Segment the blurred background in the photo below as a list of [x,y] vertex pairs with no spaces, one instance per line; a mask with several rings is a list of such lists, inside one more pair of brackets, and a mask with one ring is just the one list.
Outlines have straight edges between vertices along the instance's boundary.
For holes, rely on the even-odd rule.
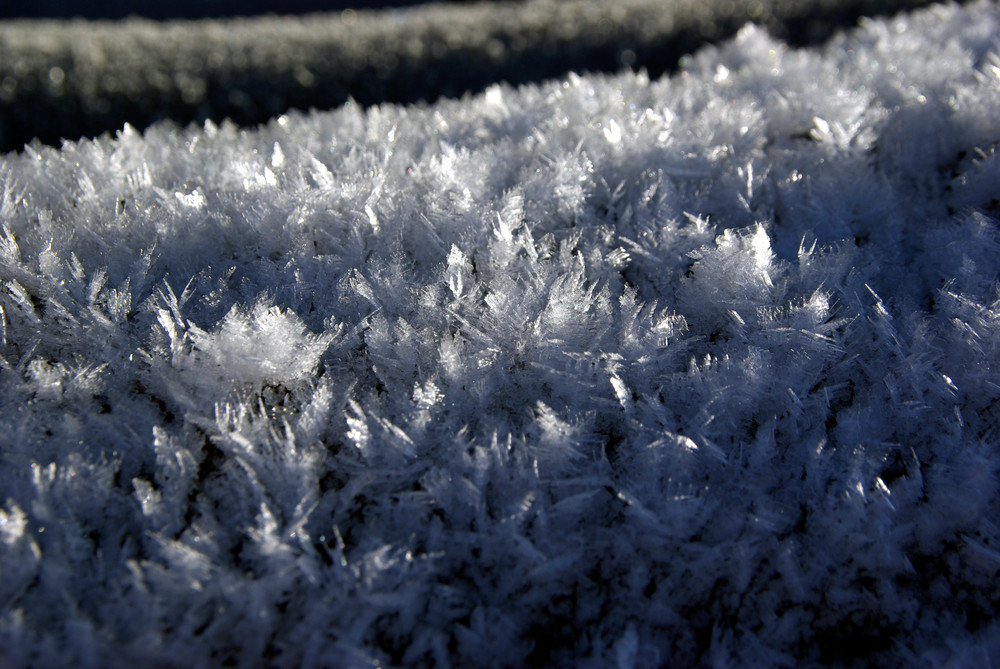
[[32,140],[52,145],[118,131],[127,122],[140,130],[164,118],[183,124],[229,119],[245,127],[261,123],[291,109],[331,109],[353,100],[361,105],[426,102],[478,91],[497,81],[518,85],[576,73],[645,69],[653,78],[676,69],[682,57],[707,43],[730,37],[749,20],[765,26],[774,36],[796,46],[821,43],[840,28],[853,26],[861,16],[883,15],[929,3],[925,0],[527,0],[417,3],[413,0],[288,0],[284,1],[180,0],[170,3],[142,3],[131,0],[0,0],[0,151],[16,151]]
[[[2,0],[0,4],[0,19],[13,18],[59,18],[118,19],[136,16],[159,20],[172,19],[195,19],[243,16],[257,16],[269,14],[295,15],[336,11],[347,9],[380,9],[388,7],[402,7],[420,4],[426,0],[289,0],[282,2],[274,0],[178,0],[163,3],[141,2],[134,0],[39,0],[30,2],[25,0]],[[464,2],[470,0],[442,0],[446,2]]]

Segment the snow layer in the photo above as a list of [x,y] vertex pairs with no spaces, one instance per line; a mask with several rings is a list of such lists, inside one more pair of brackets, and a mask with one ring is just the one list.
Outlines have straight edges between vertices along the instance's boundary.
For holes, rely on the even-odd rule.
[[256,130],[164,125],[51,149],[38,144],[0,159],[0,325],[0,665],[7,667],[744,666],[982,666],[1000,660],[998,496],[1000,397],[1000,221],[1000,10],[983,2],[872,22],[818,50],[792,50],[755,27],[690,59],[678,75],[655,82],[637,74],[580,77],[418,107],[287,114]]

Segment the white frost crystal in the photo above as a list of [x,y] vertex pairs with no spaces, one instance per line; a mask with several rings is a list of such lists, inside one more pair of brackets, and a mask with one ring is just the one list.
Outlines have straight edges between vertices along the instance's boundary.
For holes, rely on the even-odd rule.
[[429,105],[286,115],[261,128],[157,126],[0,157],[0,665],[5,667],[248,666],[983,666],[1000,661],[1000,451],[999,11],[979,2],[872,21],[816,50],[794,50],[753,27],[692,57],[674,77],[584,76]]

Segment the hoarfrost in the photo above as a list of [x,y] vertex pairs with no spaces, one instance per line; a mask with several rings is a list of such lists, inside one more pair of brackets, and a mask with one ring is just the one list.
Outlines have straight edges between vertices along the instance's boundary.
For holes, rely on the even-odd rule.
[[996,168],[999,14],[994,4],[978,3],[873,20],[815,50],[793,49],[752,27],[693,56],[676,76],[654,81],[643,75],[584,76],[421,106],[286,115],[260,128],[157,126],[3,156],[0,255],[0,482],[0,664],[15,666],[241,665],[322,666],[580,664],[603,666],[938,664],[997,660],[1000,383],[1000,305]]

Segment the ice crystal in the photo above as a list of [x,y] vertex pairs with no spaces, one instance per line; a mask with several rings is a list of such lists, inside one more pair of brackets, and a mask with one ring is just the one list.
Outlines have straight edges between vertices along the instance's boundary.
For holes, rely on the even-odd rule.
[[872,21],[818,49],[792,49],[754,26],[693,56],[675,77],[583,76],[420,106],[287,114],[262,127],[160,125],[52,148],[36,144],[0,159],[0,398],[0,664],[7,666],[648,666],[983,665],[998,660],[1000,317],[996,160],[1000,12],[980,2]]

